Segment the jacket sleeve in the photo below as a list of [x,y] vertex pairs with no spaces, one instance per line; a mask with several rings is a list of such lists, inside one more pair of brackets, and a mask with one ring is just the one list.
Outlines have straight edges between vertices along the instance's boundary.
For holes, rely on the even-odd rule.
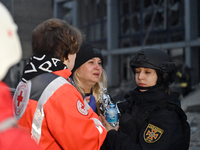
[[164,150],[168,150],[168,149],[172,150],[176,150],[180,148],[180,145],[184,136],[183,134],[181,121],[177,113],[173,110],[169,110],[166,108],[154,114],[150,119],[148,123],[144,126],[140,132],[139,137],[140,143],[143,150],[160,150],[160,149]]
[[139,142],[137,143],[133,143],[129,135],[115,131],[116,130],[110,130],[107,134],[106,140],[105,141],[108,148],[112,150],[164,150],[168,150],[168,149],[172,150],[176,150],[180,148],[180,146],[183,136],[181,124],[180,120],[178,116],[174,111],[170,111],[166,109],[158,113],[151,118],[150,119],[142,128],[139,133]]
[[52,135],[62,148],[63,149],[79,149],[86,150],[90,149],[95,150],[100,149],[101,145],[102,145],[107,133],[106,129],[103,127],[96,114],[90,107],[86,107],[84,103],[83,99],[80,93],[71,85],[64,85],[64,86],[54,93],[54,94],[49,100],[48,104],[45,104],[46,108],[45,112],[46,120],[47,125]]
[[126,134],[119,132],[115,130],[110,130],[109,132],[108,130],[107,136],[105,140],[106,145],[109,150],[141,150],[140,144],[133,143],[131,140],[130,136],[129,136]]

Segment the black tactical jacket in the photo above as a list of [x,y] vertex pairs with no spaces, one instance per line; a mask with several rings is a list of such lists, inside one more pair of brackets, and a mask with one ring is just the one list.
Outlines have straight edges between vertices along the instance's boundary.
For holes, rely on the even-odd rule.
[[[111,130],[107,133],[106,144],[110,150],[179,150],[184,138],[183,129],[181,122],[180,116],[174,109],[174,108],[169,106],[165,107],[160,107],[165,101],[174,102],[180,104],[178,97],[173,94],[170,96],[162,90],[158,88],[153,89],[145,92],[140,92],[137,88],[132,91],[125,97],[126,101],[122,103],[123,104],[118,106],[121,112],[121,116],[119,125],[120,125],[119,131]],[[185,113],[179,108],[182,112],[185,117]]]

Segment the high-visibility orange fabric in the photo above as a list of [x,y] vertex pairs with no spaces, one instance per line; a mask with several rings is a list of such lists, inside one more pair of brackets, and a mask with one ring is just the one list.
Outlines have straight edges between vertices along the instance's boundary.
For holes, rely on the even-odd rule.
[[[100,125],[100,123],[96,126],[92,118],[98,119],[97,115],[90,107],[87,114],[81,113],[80,108],[80,102],[85,106],[82,96],[74,86],[70,84],[64,84],[53,93],[53,94],[47,101],[43,106],[44,114],[44,118],[42,124],[41,137],[39,143],[42,149],[55,150],[59,149],[72,150],[99,150],[106,136],[107,132],[104,127]],[[30,129],[31,132],[33,118],[37,105],[37,101],[29,100],[26,110],[22,117],[20,118],[19,123],[22,126]],[[62,76],[67,79],[71,75],[71,71],[67,69],[63,70],[57,71],[53,73],[60,76]],[[98,130],[97,126],[99,125],[101,130]],[[102,129],[102,133],[100,132]]]
[[[34,140],[30,138],[30,134],[25,131],[21,128],[14,126],[15,125],[8,122],[9,119],[13,119],[14,121],[13,110],[13,106],[12,97],[11,93],[7,84],[1,81],[0,82],[0,125],[0,150],[28,150],[26,149],[33,150],[37,150],[41,149],[39,147]],[[8,123],[5,125],[6,121]]]

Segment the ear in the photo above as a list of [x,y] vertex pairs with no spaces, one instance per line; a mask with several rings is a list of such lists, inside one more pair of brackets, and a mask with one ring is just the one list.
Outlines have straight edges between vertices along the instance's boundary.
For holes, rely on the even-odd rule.
[[70,58],[68,53],[68,58],[64,57],[64,61],[70,62]]
[[69,59],[65,59],[67,58],[65,56],[63,62],[67,67],[69,63]]

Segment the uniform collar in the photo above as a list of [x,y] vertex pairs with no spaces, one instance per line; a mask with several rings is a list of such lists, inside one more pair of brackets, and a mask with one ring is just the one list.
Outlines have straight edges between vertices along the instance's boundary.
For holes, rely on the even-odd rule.
[[66,69],[62,70],[54,71],[53,73],[59,76],[61,76],[67,79],[69,78],[72,73],[69,69]]
[[154,89],[143,92],[139,91],[139,89],[137,88],[134,90],[130,92],[131,97],[134,97],[135,101],[149,101],[147,102],[154,101],[159,101],[163,99],[165,99],[169,97],[169,95],[163,91],[164,90],[159,87],[155,88]]

